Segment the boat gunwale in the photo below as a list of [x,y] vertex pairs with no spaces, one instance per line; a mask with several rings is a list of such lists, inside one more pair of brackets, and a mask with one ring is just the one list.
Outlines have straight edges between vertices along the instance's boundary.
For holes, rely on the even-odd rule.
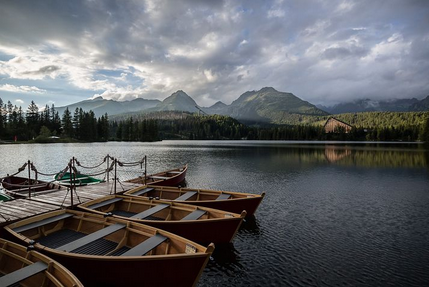
[[[155,188],[155,190],[169,191],[174,192],[185,193],[189,191],[196,191],[201,194],[205,192],[211,195],[219,194],[229,194],[233,196],[236,195],[240,197],[232,197],[227,199],[219,200],[214,199],[206,200],[197,200],[175,201],[178,203],[186,203],[190,202],[194,203],[201,202],[213,202],[211,201],[223,202],[239,200],[245,200],[261,198],[265,197],[266,194],[264,190],[261,194],[246,193],[229,191],[217,190],[206,189],[186,188],[179,188],[168,186],[159,186],[153,184],[149,184],[141,186],[131,189],[123,194],[127,196],[139,197],[143,198],[146,196],[138,195],[134,195],[133,193],[137,192],[145,188]],[[161,199],[168,201],[174,201],[174,199]]]
[[167,204],[171,206],[168,208],[180,207],[193,210],[191,211],[199,210],[203,210],[207,212],[211,212],[220,213],[224,215],[230,215],[233,217],[224,217],[204,219],[188,220],[183,221],[179,220],[161,220],[140,219],[121,216],[113,214],[111,216],[125,220],[143,223],[148,222],[152,223],[173,224],[192,224],[196,222],[202,222],[233,221],[243,219],[246,217],[247,212],[244,209],[240,214],[213,208],[206,207],[187,204],[180,201],[176,202],[169,200],[149,200],[148,198],[139,196],[134,196],[134,197],[122,195],[108,195],[108,196],[83,203],[77,207],[87,212],[96,213],[104,216],[109,213],[93,209],[90,209],[87,205],[98,203],[111,199],[116,198],[124,198],[125,200],[130,199],[129,203],[141,201],[150,204],[152,201],[158,204]]

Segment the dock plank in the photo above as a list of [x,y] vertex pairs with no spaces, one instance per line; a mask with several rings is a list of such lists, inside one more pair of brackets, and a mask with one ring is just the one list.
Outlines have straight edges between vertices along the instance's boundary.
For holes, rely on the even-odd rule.
[[[64,188],[51,193],[35,195],[30,198],[22,199],[17,199],[0,203],[0,227],[15,221],[37,215],[63,208],[71,207],[70,191]],[[73,193],[73,204],[77,205],[91,200],[96,199],[109,195],[114,194],[114,181],[110,181],[97,184],[84,186],[80,186],[76,188],[76,193]],[[131,189],[142,186],[142,184],[125,182],[117,182],[117,194],[121,194]]]

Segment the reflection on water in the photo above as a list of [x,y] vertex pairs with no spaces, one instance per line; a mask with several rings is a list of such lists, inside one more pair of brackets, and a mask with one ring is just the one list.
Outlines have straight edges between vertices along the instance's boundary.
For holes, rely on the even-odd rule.
[[290,142],[206,141],[166,141],[157,143],[133,143],[26,145],[1,145],[0,176],[14,171],[29,159],[35,163],[39,170],[48,171],[61,170],[72,156],[76,156],[83,164],[98,163],[107,153],[128,163],[144,155],[148,156],[148,172],[152,173],[188,163],[187,186],[255,193],[267,192],[254,218],[244,222],[232,245],[218,246],[200,280],[199,286],[404,286],[429,286],[429,207],[429,155],[421,145],[328,143]]
[[340,160],[351,155],[352,154],[350,149],[341,149],[336,146],[326,146],[325,149],[325,157],[328,161],[332,163]]

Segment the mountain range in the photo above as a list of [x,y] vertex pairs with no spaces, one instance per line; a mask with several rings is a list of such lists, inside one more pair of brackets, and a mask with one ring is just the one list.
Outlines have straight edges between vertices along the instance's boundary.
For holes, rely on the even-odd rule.
[[130,101],[117,101],[104,99],[101,97],[83,101],[66,106],[57,108],[61,115],[67,107],[73,113],[76,108],[81,108],[86,111],[92,110],[98,118],[106,113],[110,116],[130,114],[146,113],[164,111],[183,111],[192,113],[203,112],[207,114],[217,114],[229,116],[243,122],[254,123],[286,124],[295,123],[306,123],[308,118],[312,116],[323,116],[342,113],[372,111],[422,111],[429,110],[429,96],[422,100],[412,99],[407,99],[384,101],[373,101],[369,99],[359,100],[353,102],[340,104],[330,107],[320,106],[316,106],[299,98],[291,93],[280,92],[271,87],[265,87],[258,91],[247,91],[241,95],[229,105],[221,102],[220,101],[209,107],[201,107],[188,95],[184,91],[180,90],[174,93],[162,101],[138,98]]
[[386,112],[406,112],[429,111],[429,95],[425,99],[419,100],[415,98],[407,99],[396,99],[380,101],[377,101],[369,99],[361,99],[350,102],[341,103],[336,105],[327,107],[322,105],[317,105],[317,107],[332,114],[352,113],[361,112],[369,112],[373,111]]

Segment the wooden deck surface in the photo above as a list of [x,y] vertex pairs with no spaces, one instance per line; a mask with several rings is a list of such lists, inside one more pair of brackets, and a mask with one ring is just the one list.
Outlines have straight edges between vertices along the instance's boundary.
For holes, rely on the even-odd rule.
[[[52,193],[34,196],[30,199],[20,199],[4,202],[0,202],[0,226],[22,219],[36,215],[63,208],[67,208],[72,206],[70,192],[65,188]],[[87,201],[105,196],[110,194],[114,194],[114,181],[90,185],[77,187],[75,192],[73,192],[73,204],[74,206]],[[135,187],[141,186],[141,184],[121,182],[116,184],[116,192],[119,194],[123,193]]]

